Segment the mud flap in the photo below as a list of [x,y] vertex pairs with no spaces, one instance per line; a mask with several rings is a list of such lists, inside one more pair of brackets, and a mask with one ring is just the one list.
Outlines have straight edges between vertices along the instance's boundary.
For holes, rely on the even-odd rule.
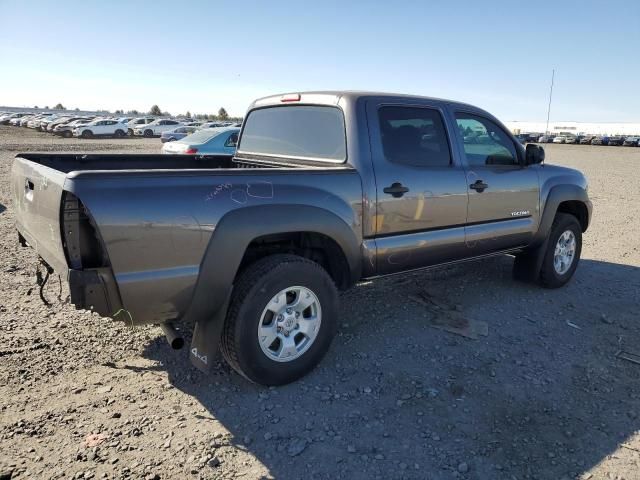
[[210,373],[213,364],[215,356],[218,351],[219,347],[220,338],[226,315],[231,295],[229,294],[221,308],[210,318],[203,319],[196,321],[192,338],[189,356],[192,364],[204,373]]
[[547,250],[548,240],[548,236],[541,244],[533,249],[527,251],[520,254],[516,255],[513,267],[513,276],[516,280],[524,282],[536,282],[539,280],[543,262]]

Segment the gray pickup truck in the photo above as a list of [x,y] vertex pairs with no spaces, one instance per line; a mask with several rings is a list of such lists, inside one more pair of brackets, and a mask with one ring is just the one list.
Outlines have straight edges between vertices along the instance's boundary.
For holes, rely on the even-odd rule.
[[506,253],[515,255],[514,277],[555,289],[570,280],[579,262],[582,234],[588,227],[592,209],[585,177],[576,170],[543,164],[544,150],[533,143],[523,147],[494,116],[471,105],[423,97],[361,92],[311,92],[272,96],[255,101],[247,112],[235,156],[20,154],[13,163],[12,181],[20,243],[34,247],[49,269],[63,275],[69,283],[71,301],[78,307],[133,324],[156,323],[173,339],[172,321],[195,323],[189,357],[201,369],[208,370],[219,345],[228,364],[251,381],[269,385],[283,384],[299,378],[319,364],[337,330],[338,293],[362,280]]

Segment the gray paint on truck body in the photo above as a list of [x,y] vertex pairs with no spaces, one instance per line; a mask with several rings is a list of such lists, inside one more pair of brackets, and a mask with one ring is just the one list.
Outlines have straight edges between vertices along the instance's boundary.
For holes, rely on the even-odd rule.
[[[64,190],[78,197],[90,213],[109,260],[110,280],[102,269],[100,279],[118,292],[122,308],[127,310],[133,323],[156,323],[181,317],[196,322],[212,318],[225,305],[247,245],[257,237],[274,233],[315,232],[331,237],[341,248],[347,260],[350,285],[359,280],[535,246],[546,237],[559,203],[566,200],[578,200],[590,209],[584,176],[575,170],[545,165],[471,168],[466,164],[462,141],[455,120],[455,111],[471,112],[502,124],[488,113],[468,105],[424,97],[358,92],[304,92],[297,104],[336,105],[344,112],[348,156],[344,164],[264,158],[237,151],[234,163],[223,157],[194,159],[133,155],[98,155],[94,156],[27,154],[16,157],[12,173],[18,230],[48,263],[64,275],[69,272],[60,231],[60,204]],[[432,169],[393,164],[382,157],[376,114],[378,107],[392,104],[438,109],[443,117],[450,141],[452,164],[449,168]],[[409,186],[409,193],[395,199],[382,190],[396,181]],[[282,104],[279,95],[256,100],[248,110]],[[481,193],[471,190],[468,185],[483,175],[490,188]],[[29,180],[38,186],[30,200],[25,185]],[[512,137],[519,155],[524,159],[524,148]],[[521,217],[513,218],[510,212],[527,212]]]

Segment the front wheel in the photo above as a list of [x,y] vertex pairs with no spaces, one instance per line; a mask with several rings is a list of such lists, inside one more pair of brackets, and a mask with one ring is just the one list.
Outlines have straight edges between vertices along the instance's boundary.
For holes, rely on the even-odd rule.
[[551,228],[545,254],[542,265],[540,276],[540,282],[542,286],[549,288],[558,288],[566,284],[572,277],[577,267],[580,258],[582,245],[582,228],[575,216],[563,213],[557,213]]
[[146,129],[144,132],[144,137],[148,137],[148,138],[153,136],[153,131],[150,129]]
[[90,130],[84,130],[83,132],[82,130],[81,137],[84,138],[90,138],[93,136],[93,132]]
[[282,385],[297,380],[312,370],[326,354],[337,329],[338,295],[334,282],[325,270],[315,262],[299,256],[278,254],[264,258],[246,268],[236,283],[222,333],[221,350],[228,363],[239,373],[251,381],[265,385]]
[[119,129],[115,131],[115,137],[118,138],[123,138],[125,135],[124,131],[120,129]]

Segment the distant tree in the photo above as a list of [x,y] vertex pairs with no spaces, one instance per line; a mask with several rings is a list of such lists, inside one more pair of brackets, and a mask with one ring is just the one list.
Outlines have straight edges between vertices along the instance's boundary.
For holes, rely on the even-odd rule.
[[150,110],[149,113],[151,115],[158,116],[162,115],[162,112],[158,105],[153,105]]
[[229,116],[226,110],[222,107],[221,107],[218,112],[218,119],[221,120],[227,120]]
[[189,111],[187,111],[185,115],[186,117],[187,118],[191,118],[191,112]]
[[114,110],[116,111],[113,113],[118,114],[122,115],[124,113],[123,110],[119,109],[121,110]]
[[128,114],[135,115],[139,115],[139,111],[138,111],[134,109],[132,110],[130,110],[126,113]]
[[66,110],[66,108],[60,103],[59,103],[55,105],[54,109],[59,110]]
[[79,111],[81,110],[77,107],[76,106],[75,111]]
[[33,108],[38,109],[39,108],[36,104]]
[[48,110],[49,108],[49,106],[45,106],[44,108]]

